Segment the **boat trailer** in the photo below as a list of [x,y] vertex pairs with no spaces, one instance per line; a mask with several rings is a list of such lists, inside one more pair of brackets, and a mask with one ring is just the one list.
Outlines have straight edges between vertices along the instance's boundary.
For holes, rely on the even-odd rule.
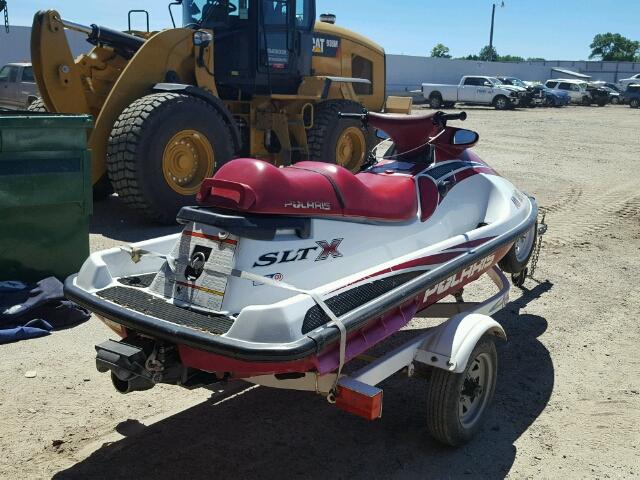
[[[337,391],[332,388],[336,383],[336,373],[321,375],[310,372],[299,378],[278,378],[272,375],[254,377],[243,380],[251,383],[275,388],[308,391],[324,395],[330,403],[343,410],[369,420],[381,418],[384,391],[376,385],[404,369],[409,377],[419,377],[419,372],[431,369],[440,370],[450,374],[463,375],[467,369],[472,353],[481,340],[487,336],[506,340],[505,330],[490,316],[506,306],[509,297],[510,283],[499,268],[495,266],[486,273],[499,291],[483,302],[464,302],[459,294],[454,302],[442,302],[431,305],[416,316],[426,318],[449,318],[444,323],[426,329],[409,341],[378,358],[359,370],[340,377],[337,382]],[[497,365],[494,361],[493,372],[488,372],[493,384],[487,394],[492,395]],[[476,393],[484,386],[476,385]],[[489,402],[491,398],[487,398],[484,407]]]

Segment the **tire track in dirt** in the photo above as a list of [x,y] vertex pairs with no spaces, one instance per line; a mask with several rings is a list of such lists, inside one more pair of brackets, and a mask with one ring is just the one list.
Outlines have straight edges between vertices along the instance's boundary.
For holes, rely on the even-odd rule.
[[540,205],[540,211],[547,214],[552,213],[559,212],[569,207],[570,205],[578,203],[583,193],[582,188],[576,186],[570,188],[562,198],[557,200],[553,203],[549,205]]
[[552,246],[580,245],[587,241],[595,235],[622,222],[631,221],[635,218],[640,217],[640,195],[628,186],[602,193],[592,192],[585,193],[579,188],[572,188],[566,197],[549,206],[541,206],[541,211],[547,213],[548,233],[545,237],[545,243]]

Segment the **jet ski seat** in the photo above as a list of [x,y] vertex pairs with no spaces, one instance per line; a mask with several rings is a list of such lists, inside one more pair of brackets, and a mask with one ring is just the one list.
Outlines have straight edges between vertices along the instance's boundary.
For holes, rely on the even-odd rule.
[[306,161],[284,168],[279,168],[261,160],[244,158],[231,161],[220,168],[213,178],[205,179],[197,198],[200,205],[256,214],[296,216],[300,215],[318,217],[329,216],[353,217],[384,221],[406,221],[416,216],[418,207],[415,183],[412,177],[391,172],[375,173],[364,172],[355,175],[343,167],[327,163]]

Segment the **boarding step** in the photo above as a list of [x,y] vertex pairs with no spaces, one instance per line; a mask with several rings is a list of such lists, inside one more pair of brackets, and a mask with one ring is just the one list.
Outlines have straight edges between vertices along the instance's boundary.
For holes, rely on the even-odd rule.
[[97,292],[98,296],[110,302],[145,315],[196,330],[218,335],[228,332],[234,322],[233,318],[220,314],[206,314],[172,304],[167,301],[152,295],[139,288],[133,288],[117,285]]

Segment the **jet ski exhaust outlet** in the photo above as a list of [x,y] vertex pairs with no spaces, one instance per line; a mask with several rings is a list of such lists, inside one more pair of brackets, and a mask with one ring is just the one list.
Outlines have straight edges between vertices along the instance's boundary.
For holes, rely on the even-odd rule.
[[205,387],[226,380],[214,374],[188,368],[182,365],[174,346],[165,344],[141,337],[134,336],[119,342],[109,340],[95,347],[97,352],[96,361],[96,369],[102,373],[110,372],[112,382],[116,390],[123,394],[151,389],[157,384],[161,383],[181,386],[190,389]]

